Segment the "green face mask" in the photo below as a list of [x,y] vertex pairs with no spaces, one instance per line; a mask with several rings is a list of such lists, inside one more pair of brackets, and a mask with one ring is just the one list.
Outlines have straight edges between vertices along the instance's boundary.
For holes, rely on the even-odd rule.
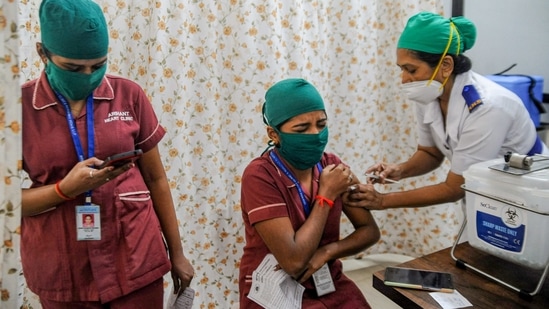
[[73,72],[61,69],[50,60],[46,64],[46,73],[50,84],[53,89],[71,100],[80,100],[84,99],[94,91],[100,84],[106,72],[107,65],[103,65],[98,69],[90,74],[86,74],[77,72]]
[[325,127],[319,134],[300,134],[278,132],[280,139],[280,143],[279,152],[282,157],[295,168],[300,170],[304,170],[312,167],[319,162],[321,158],[328,141],[328,127]]

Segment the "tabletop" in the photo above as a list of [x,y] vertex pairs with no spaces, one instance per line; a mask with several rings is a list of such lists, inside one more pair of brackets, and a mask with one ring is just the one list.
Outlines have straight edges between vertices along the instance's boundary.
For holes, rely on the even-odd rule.
[[[540,291],[529,299],[522,297],[515,291],[470,269],[459,268],[451,255],[451,248],[447,248],[434,253],[397,265],[399,267],[404,267],[437,271],[448,272],[452,274],[455,289],[466,298],[476,308],[534,308],[549,308],[549,281],[545,280]],[[468,264],[488,274],[493,276],[510,285],[515,286],[527,292],[533,292],[541,278],[544,269],[539,270],[530,268],[498,258],[483,251],[470,246],[466,241],[455,248],[454,256]],[[430,295],[428,291],[417,290],[387,286],[383,283],[384,275],[384,269],[373,274],[373,287],[389,298],[394,302],[404,308],[442,308]]]

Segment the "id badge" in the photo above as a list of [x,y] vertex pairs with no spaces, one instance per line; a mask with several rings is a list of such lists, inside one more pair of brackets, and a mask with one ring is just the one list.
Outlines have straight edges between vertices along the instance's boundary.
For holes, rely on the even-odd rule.
[[315,285],[318,296],[322,296],[330,293],[336,291],[335,286],[333,282],[328,264],[326,263],[312,275]]
[[100,210],[100,206],[93,204],[89,205],[82,205],[76,206],[76,217],[77,239],[78,241],[87,240],[101,240],[101,233]]

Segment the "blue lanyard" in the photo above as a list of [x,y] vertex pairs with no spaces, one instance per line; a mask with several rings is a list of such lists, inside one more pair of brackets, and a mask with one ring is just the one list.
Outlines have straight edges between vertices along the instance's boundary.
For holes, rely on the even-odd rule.
[[[305,195],[299,182],[291,172],[286,167],[282,162],[274,150],[271,150],[269,155],[277,167],[281,169],[282,171],[295,185],[302,203],[304,211],[307,217],[308,217],[311,211],[310,204]],[[319,161],[316,165],[320,174],[322,171],[322,167]]]
[[[71,111],[68,101],[59,92],[55,92],[57,97],[62,104],[65,109],[67,122],[69,127],[70,132],[76,152],[79,162],[83,161],[85,158],[84,153],[75,122],[74,118]],[[91,94],[87,97],[86,103],[87,113],[86,117],[87,124],[88,158],[93,157],[94,155],[94,126],[93,103],[93,95]],[[86,204],[91,204],[91,190],[86,193]]]

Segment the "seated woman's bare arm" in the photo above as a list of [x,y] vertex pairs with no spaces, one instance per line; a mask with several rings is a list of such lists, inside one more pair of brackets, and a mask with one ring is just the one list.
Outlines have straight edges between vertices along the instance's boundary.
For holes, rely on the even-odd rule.
[[265,243],[277,260],[281,268],[292,277],[297,278],[305,269],[310,259],[317,249],[324,229],[330,208],[328,207],[316,207],[316,204],[310,215],[302,226],[295,232],[289,217],[280,217],[259,222],[253,225]]
[[310,260],[305,271],[298,280],[303,283],[315,272],[327,262],[332,260],[349,256],[359,253],[376,243],[380,237],[380,231],[370,211],[363,208],[349,207],[344,206],[343,211],[354,226],[355,231],[346,237],[340,240],[321,247],[317,250]]

